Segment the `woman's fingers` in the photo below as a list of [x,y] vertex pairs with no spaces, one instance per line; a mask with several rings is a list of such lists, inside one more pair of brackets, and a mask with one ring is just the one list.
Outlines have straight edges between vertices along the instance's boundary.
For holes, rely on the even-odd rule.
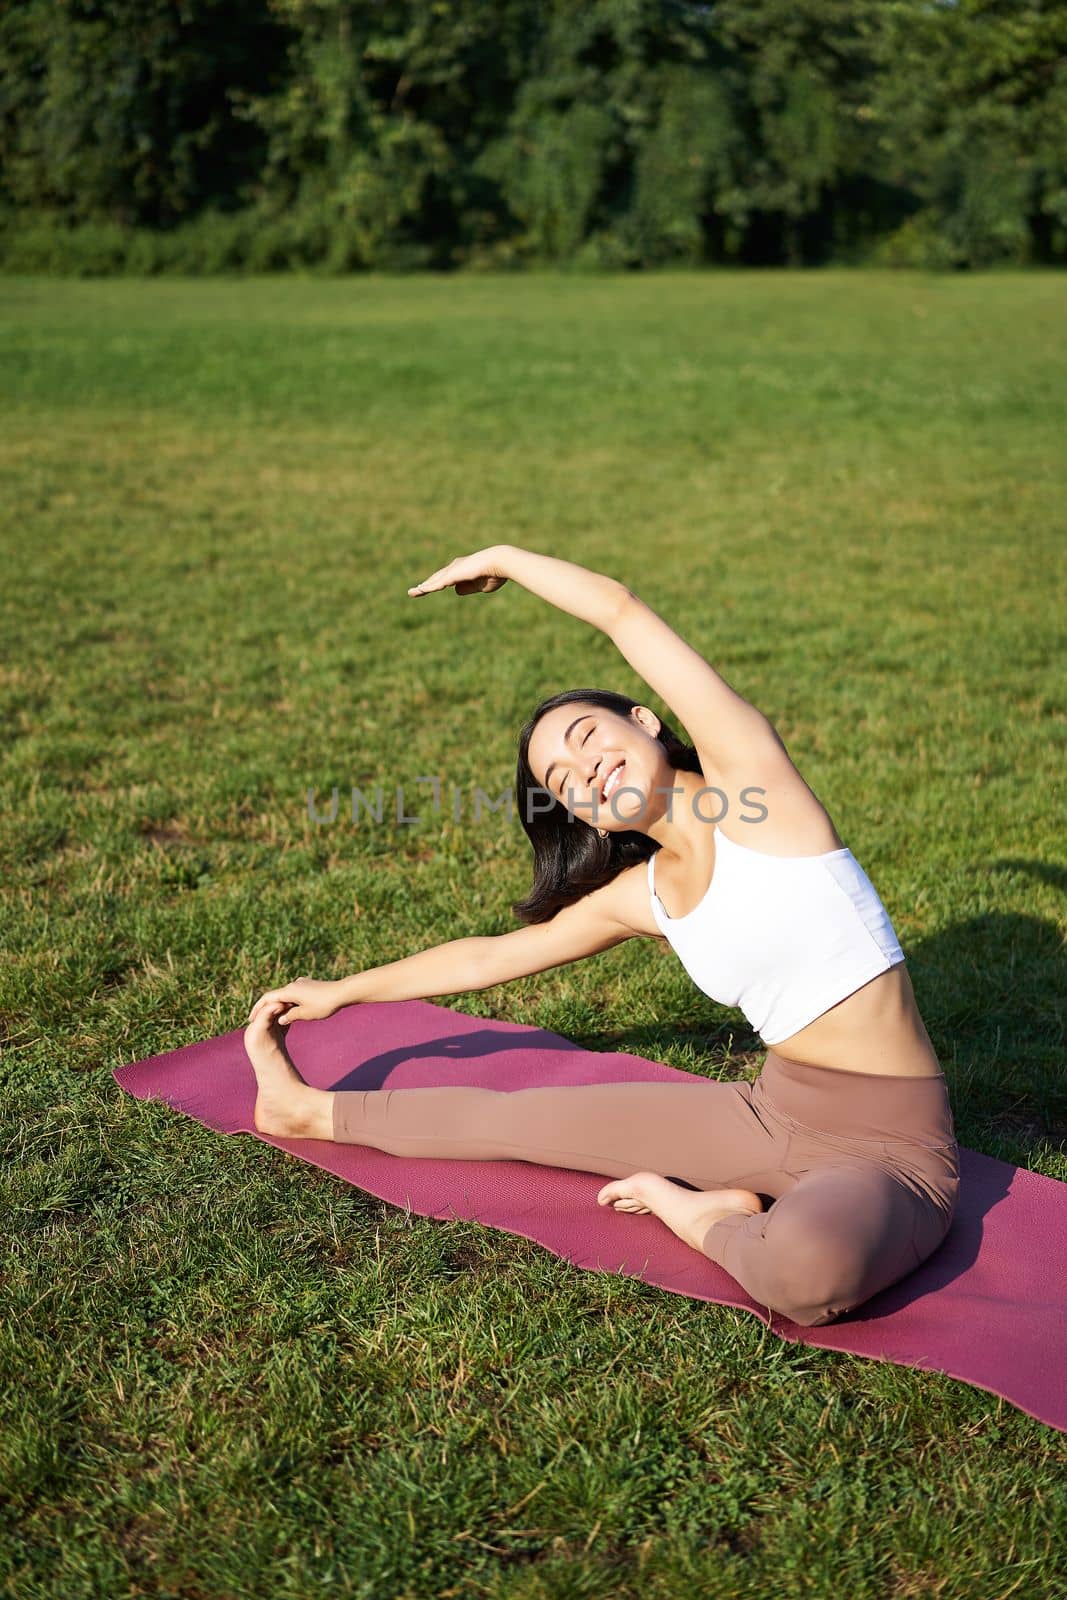
[[275,1020],[283,1025],[293,1020],[298,1008],[285,1001],[259,1001],[250,1014],[248,1021],[249,1025],[258,1021],[262,1022]]
[[507,580],[498,576],[482,576],[475,579],[456,581],[456,593],[462,595],[480,592],[491,593],[503,585]]
[[432,592],[455,585],[458,594],[495,591],[508,580],[498,569],[498,562],[493,550],[484,550],[461,558],[457,558],[422,582],[409,588],[407,593],[414,596]]
[[458,564],[454,562],[447,567],[439,569],[428,578],[420,583],[408,589],[408,595],[414,595],[428,593],[448,586],[455,581],[455,575],[451,570]]
[[254,1020],[257,1014],[266,1007],[273,1004],[281,998],[276,992],[268,992],[261,996],[254,1004],[249,1015],[249,1021]]
[[277,1003],[287,1006],[294,1006],[299,1005],[302,998],[306,998],[306,994],[300,995],[295,994],[295,987],[310,980],[303,976],[290,984],[277,989],[264,992],[253,1005],[249,1014],[250,1023],[263,1007]]

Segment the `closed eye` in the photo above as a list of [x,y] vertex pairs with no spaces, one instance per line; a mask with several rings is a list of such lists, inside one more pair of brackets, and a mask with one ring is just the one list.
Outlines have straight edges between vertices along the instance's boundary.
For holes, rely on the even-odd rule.
[[[562,796],[565,791],[565,778],[570,775],[570,768],[564,775],[560,782],[559,793],[558,798],[562,799]],[[582,739],[581,744],[582,748],[594,731],[596,731],[597,724],[594,722],[593,726]]]

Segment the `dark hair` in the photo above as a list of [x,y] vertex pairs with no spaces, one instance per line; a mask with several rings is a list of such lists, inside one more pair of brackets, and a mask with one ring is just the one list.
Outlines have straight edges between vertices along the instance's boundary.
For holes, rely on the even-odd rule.
[[[561,705],[574,702],[593,703],[626,718],[640,702],[617,692],[595,689],[575,689],[558,694],[540,703],[520,732],[515,790],[520,819],[534,850],[534,883],[527,898],[512,904],[512,912],[523,924],[548,922],[558,911],[613,879],[625,868],[652,855],[658,847],[643,833],[636,831],[609,831],[604,839],[581,815],[569,811],[546,787],[538,783],[529,764],[528,751],[533,732],[541,716]],[[657,736],[674,768],[703,774],[695,748],[685,742],[663,721]],[[541,809],[546,797],[553,801],[551,809]],[[537,808],[530,807],[530,796],[538,796]]]

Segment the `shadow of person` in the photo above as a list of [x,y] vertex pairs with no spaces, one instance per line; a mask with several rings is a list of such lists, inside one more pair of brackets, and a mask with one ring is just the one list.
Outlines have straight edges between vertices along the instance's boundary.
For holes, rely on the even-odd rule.
[[331,1090],[376,1090],[383,1087],[394,1068],[403,1063],[424,1060],[439,1061],[442,1057],[462,1061],[524,1049],[561,1054],[575,1052],[582,1053],[586,1046],[543,1029],[495,1031],[491,1025],[473,1028],[461,1034],[454,1034],[407,1046],[399,1046],[370,1057],[330,1086]]

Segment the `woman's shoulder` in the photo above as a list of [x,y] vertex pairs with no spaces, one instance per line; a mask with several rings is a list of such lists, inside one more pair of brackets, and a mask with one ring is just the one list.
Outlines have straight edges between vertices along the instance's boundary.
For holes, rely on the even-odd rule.
[[648,859],[643,859],[624,868],[600,891],[613,916],[621,923],[630,928],[635,936],[647,936],[666,943],[652,912],[648,880]]

